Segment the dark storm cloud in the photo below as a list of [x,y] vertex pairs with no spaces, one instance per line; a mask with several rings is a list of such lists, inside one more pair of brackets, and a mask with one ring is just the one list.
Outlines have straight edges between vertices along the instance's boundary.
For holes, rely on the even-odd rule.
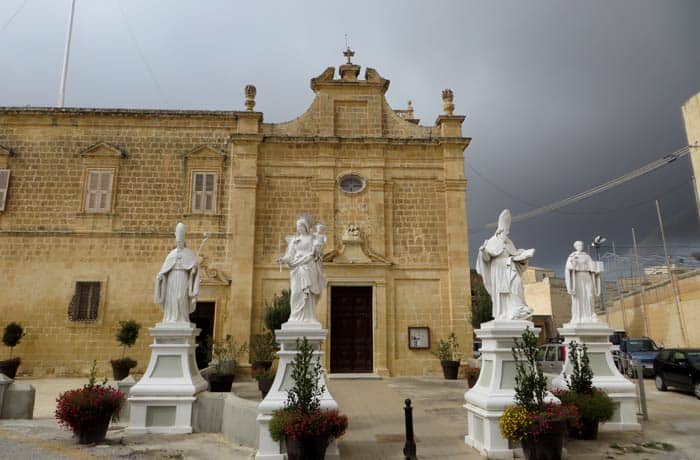
[[[242,109],[244,84],[253,83],[258,87],[257,108],[264,112],[266,121],[283,121],[300,115],[313,99],[307,81],[330,65],[339,65],[346,32],[360,65],[373,67],[392,82],[387,97],[394,108],[403,108],[410,98],[424,124],[432,124],[441,110],[440,90],[449,86],[455,93],[456,112],[467,116],[463,132],[474,140],[466,152],[467,162],[487,180],[467,168],[471,255],[489,232],[481,229],[508,206],[515,214],[565,197],[632,170],[686,144],[680,106],[700,88],[700,1],[620,1],[346,2],[281,2],[78,0],[66,106]],[[512,235],[518,246],[538,248],[534,264],[559,269],[574,239],[588,240],[601,233],[624,249],[631,244],[631,226],[635,226],[647,252],[660,252],[654,198],[661,199],[667,233],[676,254],[699,250],[698,221],[686,158],[652,174],[568,208],[513,226]],[[0,105],[54,105],[57,98],[69,0],[28,0],[24,8],[0,35]],[[24,1],[0,1],[0,28]]]

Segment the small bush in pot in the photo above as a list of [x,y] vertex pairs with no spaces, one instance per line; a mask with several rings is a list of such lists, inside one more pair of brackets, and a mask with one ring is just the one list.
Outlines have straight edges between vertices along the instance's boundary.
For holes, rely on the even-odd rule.
[[440,361],[443,371],[444,378],[447,379],[453,380],[457,379],[461,357],[461,353],[459,351],[459,345],[453,331],[449,336],[447,340],[440,339],[438,342],[437,349],[433,354],[437,356]]
[[237,345],[232,335],[228,334],[222,341],[213,341],[211,345],[214,367],[214,371],[209,375],[210,391],[215,392],[229,392],[235,377],[235,370],[237,366],[237,360],[249,349],[246,342],[241,345]]
[[96,382],[96,362],[93,360],[88,383],[81,388],[69,390],[60,394],[56,401],[57,405],[55,412],[55,416],[59,423],[66,428],[71,430],[81,444],[98,443],[104,441],[110,420],[116,420],[123,403],[124,395],[119,390],[106,385],[106,378],[101,385]]
[[18,345],[22,339],[26,334],[22,326],[18,323],[14,322],[10,322],[4,329],[2,341],[10,350],[9,355],[9,359],[0,361],[0,373],[4,374],[13,380],[16,376],[17,370],[22,360],[18,357],[12,357],[14,347]]
[[294,383],[293,387],[289,390],[285,408],[274,412],[269,426],[272,439],[276,441],[285,440],[288,458],[292,460],[322,460],[325,456],[326,448],[332,438],[338,438],[344,434],[348,425],[347,416],[339,414],[337,410],[322,410],[320,406],[320,398],[326,388],[319,384],[317,376],[322,372],[320,361],[305,336],[303,340],[297,340],[297,347],[298,351],[291,365],[292,369],[291,377]]
[[263,400],[266,397],[274,381],[275,373],[270,370],[265,370],[261,369],[256,372],[253,376],[258,383],[258,387],[261,392]]
[[538,366],[536,357],[538,349],[537,337],[529,327],[523,333],[521,339],[516,339],[512,354],[516,364],[515,387],[515,398],[516,405],[505,410],[499,421],[501,434],[510,441],[521,443],[526,460],[560,460],[562,456],[563,441],[567,424],[576,424],[578,420],[578,409],[570,404],[557,404],[545,401],[547,393],[547,381],[542,371]]
[[259,371],[264,370],[269,370],[276,356],[277,346],[274,336],[270,331],[262,334],[256,334],[251,337],[250,349],[251,369],[251,374],[254,375]]
[[122,355],[120,359],[111,360],[111,364],[113,371],[113,378],[117,381],[124,379],[129,375],[131,369],[137,366],[137,361],[125,356],[126,350],[134,345],[138,337],[142,325],[134,320],[119,321],[116,334],[116,339],[123,348]]
[[593,374],[590,364],[586,344],[580,345],[574,341],[569,344],[569,357],[572,367],[571,376],[565,376],[567,382],[568,390],[560,391],[555,394],[562,402],[576,406],[580,414],[580,424],[568,427],[570,436],[579,439],[597,439],[599,423],[610,420],[614,413],[615,403],[604,391],[594,388],[592,384]]
[[291,291],[288,289],[283,289],[279,295],[275,294],[271,303],[266,303],[266,309],[264,315],[264,323],[266,328],[272,333],[281,328],[282,324],[288,321],[291,311],[291,305],[290,301],[291,297]]
[[474,386],[478,380],[480,374],[481,368],[468,365],[465,370],[465,375],[467,379],[469,388]]

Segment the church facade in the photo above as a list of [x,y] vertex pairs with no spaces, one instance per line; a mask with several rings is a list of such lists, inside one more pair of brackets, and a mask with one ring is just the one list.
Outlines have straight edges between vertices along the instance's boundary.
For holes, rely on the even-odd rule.
[[332,66],[310,82],[316,98],[304,114],[286,123],[264,123],[262,113],[255,110],[255,87],[246,87],[245,111],[199,111],[0,107],[0,309],[3,322],[18,321],[28,332],[14,353],[22,358],[20,375],[84,375],[93,359],[106,371],[110,360],[122,356],[114,334],[119,320],[135,319],[145,326],[137,343],[127,354],[140,362],[137,371],[143,371],[149,356],[147,328],[163,318],[153,299],[155,278],[163,259],[175,245],[174,230],[177,221],[187,226],[187,245],[202,257],[201,288],[193,320],[217,340],[230,333],[239,343],[262,331],[265,305],[289,283],[289,272],[275,263],[285,248],[285,236],[294,234],[296,215],[306,212],[326,226],[325,274],[329,284],[319,303],[316,316],[329,331],[324,364],[329,373],[360,373],[381,375],[421,375],[439,372],[440,365],[430,351],[453,331],[466,355],[471,353],[470,297],[464,152],[470,140],[462,135],[463,116],[455,116],[452,91],[443,91],[444,112],[432,126],[420,126],[410,110],[393,110],[384,98],[390,82],[369,67],[365,71],[349,61],[339,67],[339,76]]

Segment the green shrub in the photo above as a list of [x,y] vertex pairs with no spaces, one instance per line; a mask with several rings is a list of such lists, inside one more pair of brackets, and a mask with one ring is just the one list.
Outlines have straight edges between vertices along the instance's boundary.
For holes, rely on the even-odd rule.
[[604,422],[610,420],[613,415],[615,407],[614,401],[604,392],[594,388],[591,393],[577,393],[573,391],[566,391],[555,393],[563,404],[574,404],[578,409],[582,420],[592,422]]
[[571,376],[567,378],[566,374],[564,374],[569,390],[576,393],[583,394],[590,394],[594,391],[592,383],[593,377],[593,373],[591,368],[586,345],[580,345],[573,341],[569,344],[568,351],[569,361],[572,366],[572,371]]
[[22,338],[25,334],[23,327],[19,323],[11,322],[5,326],[2,342],[10,348],[10,359],[12,358],[13,348],[19,344]]
[[270,331],[262,334],[256,334],[251,337],[250,347],[251,357],[251,362],[262,361],[271,361],[275,359],[277,347],[274,336]]
[[280,329],[283,324],[288,321],[291,311],[291,302],[290,304],[291,293],[289,289],[283,289],[279,295],[275,294],[271,303],[266,303],[266,310],[264,314],[264,324],[269,331],[274,333],[274,331]]
[[138,337],[142,325],[134,320],[129,320],[127,321],[119,321],[116,334],[116,338],[123,348],[122,359],[124,359],[126,348],[134,345]]
[[521,339],[515,339],[515,345],[512,349],[512,354],[516,363],[515,388],[515,398],[516,405],[523,407],[528,413],[543,411],[545,405],[544,400],[547,389],[547,380],[537,362],[536,358],[538,350],[537,337],[531,329],[527,328],[523,333]]

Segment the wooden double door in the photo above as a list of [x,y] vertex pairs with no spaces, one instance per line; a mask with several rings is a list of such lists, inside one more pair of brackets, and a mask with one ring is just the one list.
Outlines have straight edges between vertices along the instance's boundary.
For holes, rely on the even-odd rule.
[[330,286],[331,301],[330,362],[331,373],[373,373],[373,326],[372,303],[372,286]]

